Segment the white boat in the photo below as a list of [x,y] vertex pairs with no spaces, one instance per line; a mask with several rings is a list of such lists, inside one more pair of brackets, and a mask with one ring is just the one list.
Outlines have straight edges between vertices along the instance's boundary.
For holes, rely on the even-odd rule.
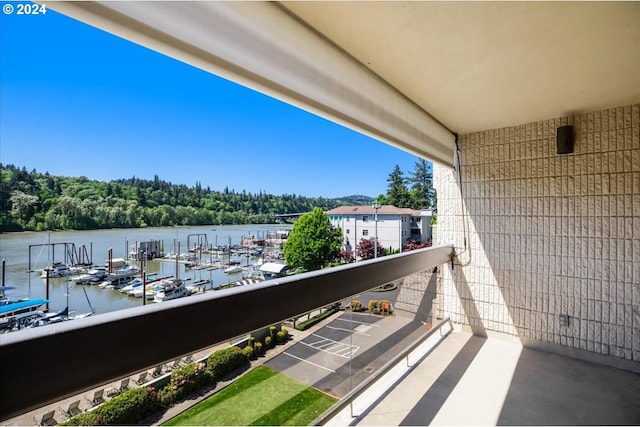
[[243,271],[242,267],[241,267],[237,265],[235,266],[231,266],[225,269],[224,272],[224,273],[229,274],[233,274],[238,273]]
[[120,292],[123,293],[127,294],[128,292],[132,291],[141,286],[142,286],[142,281],[141,279],[137,279],[130,283],[130,284],[119,289]]
[[44,269],[41,274],[42,279],[47,277],[47,270],[49,273],[49,278],[53,278],[64,277],[74,274],[78,274],[82,271],[79,267],[70,267],[65,264],[60,262],[56,262],[49,266]]
[[85,273],[73,279],[74,283],[79,284],[88,284],[97,283],[103,280],[107,275],[106,268],[102,267],[97,267],[91,269]]
[[180,298],[189,295],[189,293],[185,286],[185,282],[181,279],[173,278],[165,279],[157,283],[163,288],[157,292],[154,297],[153,301],[157,303]]
[[[162,288],[158,283],[153,285],[147,285],[146,288],[145,295],[147,300],[153,300],[158,291],[162,290]],[[142,287],[139,287],[131,291],[127,294],[136,298],[142,298],[143,291]]]
[[107,275],[107,279],[113,281],[119,280],[127,278],[132,278],[138,275],[140,269],[136,266],[127,264],[118,268]]

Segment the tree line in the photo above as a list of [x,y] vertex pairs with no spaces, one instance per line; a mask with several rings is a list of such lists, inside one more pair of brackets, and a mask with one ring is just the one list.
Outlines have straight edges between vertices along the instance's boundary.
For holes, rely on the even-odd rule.
[[256,224],[276,223],[276,214],[307,212],[316,207],[331,209],[346,203],[341,199],[313,198],[292,194],[274,195],[263,192],[252,194],[245,191],[239,192],[225,188],[221,191],[213,191],[209,187],[203,188],[199,182],[191,187],[163,181],[156,175],[152,181],[135,177],[107,182],[91,180],[85,177],[64,177],[31,171],[11,165],[0,165],[0,231],[121,228],[135,228],[151,226],[243,224],[251,223]]
[[[349,196],[341,198],[306,197],[294,194],[272,195],[261,191],[257,194],[232,190],[226,187],[221,191],[203,188],[200,182],[191,187],[164,181],[155,175],[153,181],[134,177],[106,182],[91,180],[86,177],[65,177],[52,175],[0,163],[0,231],[37,231],[71,229],[134,228],[158,226],[191,225],[260,224],[276,223],[276,214],[309,212],[316,207],[327,210],[343,205],[369,204],[374,200],[366,196]],[[414,170],[407,179],[397,165],[387,180],[389,184],[386,194],[380,194],[377,199],[378,203],[418,209],[431,207],[435,200],[431,183],[430,164],[419,159]]]

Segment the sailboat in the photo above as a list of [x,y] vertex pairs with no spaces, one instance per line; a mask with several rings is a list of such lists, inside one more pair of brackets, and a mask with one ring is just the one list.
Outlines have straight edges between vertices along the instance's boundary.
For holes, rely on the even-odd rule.
[[229,235],[229,240],[228,261],[228,267],[222,271],[227,274],[233,274],[238,273],[242,271],[242,267],[238,265],[232,265],[231,258],[231,238]]

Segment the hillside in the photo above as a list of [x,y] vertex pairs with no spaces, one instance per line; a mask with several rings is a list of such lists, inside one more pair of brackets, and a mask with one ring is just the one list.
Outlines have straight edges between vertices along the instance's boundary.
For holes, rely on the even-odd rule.
[[56,176],[0,163],[0,231],[120,228],[132,228],[154,226],[221,224],[274,223],[276,214],[307,212],[317,207],[327,210],[346,204],[358,204],[369,199],[365,196],[351,196],[335,199],[316,197],[306,197],[294,194],[275,195],[263,193],[254,194],[232,190],[226,187],[221,191],[204,188],[198,183],[191,187],[175,184],[162,180],[156,175],[152,181],[134,177],[107,182],[91,180],[85,177],[70,177]]

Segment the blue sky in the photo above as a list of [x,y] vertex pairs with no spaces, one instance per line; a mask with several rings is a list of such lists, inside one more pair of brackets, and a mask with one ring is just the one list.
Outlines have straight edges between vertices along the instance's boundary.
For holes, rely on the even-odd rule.
[[237,191],[298,194],[306,196],[336,197],[354,194],[375,196],[386,191],[388,175],[397,163],[406,177],[413,170],[416,157],[293,107],[48,10],[46,14],[36,16],[0,15],[0,162],[58,175],[86,177],[103,181],[134,176],[151,180],[156,173],[164,180],[191,186],[198,181],[214,190],[221,190],[226,186]]

